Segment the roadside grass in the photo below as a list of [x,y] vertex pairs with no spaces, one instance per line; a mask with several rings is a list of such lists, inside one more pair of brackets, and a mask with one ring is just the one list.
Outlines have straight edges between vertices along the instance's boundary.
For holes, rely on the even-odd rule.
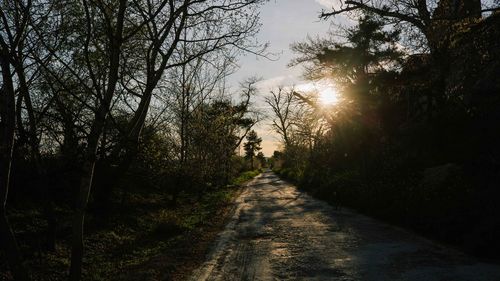
[[[224,226],[232,209],[232,201],[240,192],[240,186],[260,173],[260,171],[244,172],[228,186],[206,191],[202,196],[182,194],[175,207],[171,205],[168,192],[152,188],[136,188],[127,191],[125,198],[113,203],[113,207],[108,218],[103,222],[96,210],[90,210],[86,224],[85,253],[83,279],[92,281],[105,280],[182,280],[203,262],[211,242]],[[45,226],[44,219],[38,207],[31,210],[13,210],[10,216],[24,254],[36,253],[26,257],[28,266],[33,269],[33,280],[66,280],[70,254],[71,214],[70,210],[58,210],[62,218],[58,228],[58,239],[55,252],[49,252],[40,248]],[[0,256],[0,280],[10,280],[4,258]],[[124,198],[121,194],[115,198]]]
[[263,171],[260,169],[256,169],[258,170],[255,170],[244,172],[238,177],[233,180],[231,184],[239,186],[248,181],[252,179],[256,176],[260,174]]

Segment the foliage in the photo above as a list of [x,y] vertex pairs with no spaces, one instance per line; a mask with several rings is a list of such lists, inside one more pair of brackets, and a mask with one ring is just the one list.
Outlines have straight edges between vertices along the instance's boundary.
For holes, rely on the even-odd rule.
[[251,164],[251,168],[253,171],[254,167],[254,159],[256,156],[256,152],[262,149],[261,146],[262,138],[258,137],[257,133],[253,130],[251,130],[246,137],[246,141],[247,140],[244,144],[245,156],[248,159],[250,159]]
[[[329,107],[317,103],[312,95],[302,92],[294,92],[290,115],[298,119],[287,131],[307,131],[305,135],[290,134],[290,140],[283,141],[284,149],[272,156],[273,169],[283,177],[297,183],[308,192],[337,206],[344,205],[459,246],[472,253],[498,258],[499,243],[491,235],[500,229],[499,212],[483,204],[497,205],[500,181],[497,143],[500,139],[498,122],[492,120],[498,115],[500,104],[498,97],[500,81],[493,76],[499,73],[499,50],[491,38],[500,33],[497,14],[477,22],[456,18],[457,22],[440,22],[441,26],[434,31],[438,34],[445,29],[450,33],[434,42],[430,54],[413,55],[402,52],[398,28],[388,24],[393,16],[385,14],[391,6],[376,12],[377,16],[367,14],[376,1],[349,1],[350,5],[342,11],[363,10],[355,27],[347,29],[342,41],[335,37],[294,44],[293,48],[300,56],[291,63],[305,65],[305,76],[311,79],[332,79],[343,98],[339,103]],[[300,130],[299,124],[304,124],[311,116],[315,116],[314,122],[322,125],[322,130]],[[494,60],[486,61],[470,52],[471,43]],[[300,114],[304,105],[319,115]],[[280,111],[273,110],[276,120],[280,119]],[[426,36],[430,38],[437,35],[427,30]],[[446,38],[458,39],[449,45]],[[466,65],[473,66],[474,70],[468,71]],[[276,93],[271,93],[270,98],[277,97]]]
[[[258,9],[266,0],[166,1],[133,1],[127,0],[109,1],[11,0],[0,3],[0,210],[1,272],[8,271],[17,280],[37,279],[40,268],[31,264],[35,248],[24,249],[25,244],[34,239],[25,239],[9,222],[10,213],[7,207],[15,206],[20,213],[36,210],[44,220],[44,229],[32,233],[40,245],[40,255],[56,251],[61,244],[69,261],[69,280],[80,281],[83,273],[89,274],[85,250],[93,254],[92,247],[86,247],[86,218],[96,219],[88,225],[109,225],[112,212],[136,194],[136,186],[150,188],[168,197],[163,204],[175,206],[186,194],[202,197],[225,186],[245,168],[234,153],[259,117],[249,108],[256,93],[255,80],[243,81],[240,93],[228,92],[224,82],[227,76],[234,72],[236,57],[245,51],[264,56],[266,47],[253,39],[259,29]],[[174,233],[199,226],[198,218],[177,229],[175,219],[166,216],[157,231]],[[115,235],[109,234],[95,239],[112,240]],[[203,219],[214,214],[208,213],[198,216]],[[101,247],[101,241],[90,245]]]
[[255,177],[261,173],[261,170],[252,170],[254,171],[249,171],[242,173],[239,177],[235,178],[232,182],[233,185],[237,185],[239,186]]

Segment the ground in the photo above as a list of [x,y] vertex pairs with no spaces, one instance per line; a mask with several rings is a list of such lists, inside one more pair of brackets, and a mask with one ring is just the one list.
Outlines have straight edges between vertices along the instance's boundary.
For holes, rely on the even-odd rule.
[[218,236],[204,264],[192,273],[190,280],[370,280],[384,280],[431,281],[500,280],[500,264],[489,261],[481,261],[450,248],[425,239],[417,235],[345,209],[336,210],[324,202],[315,199],[300,191],[294,186],[281,180],[270,171],[256,178],[236,200],[235,213],[226,227]]

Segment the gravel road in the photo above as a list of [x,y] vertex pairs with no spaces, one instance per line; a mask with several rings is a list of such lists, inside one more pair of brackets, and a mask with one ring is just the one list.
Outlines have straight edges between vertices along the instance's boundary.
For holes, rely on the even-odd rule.
[[411,233],[348,210],[336,211],[325,203],[315,199],[300,191],[294,186],[281,180],[274,173],[267,172],[254,179],[237,199],[234,214],[224,231],[220,233],[206,262],[194,272],[190,279],[194,281],[213,280],[369,280],[476,281],[484,280],[500,281],[500,264],[480,261]]

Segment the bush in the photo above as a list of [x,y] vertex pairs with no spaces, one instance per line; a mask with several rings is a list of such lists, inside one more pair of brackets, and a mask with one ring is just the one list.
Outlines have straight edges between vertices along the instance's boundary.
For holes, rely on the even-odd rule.
[[252,179],[261,173],[261,172],[260,168],[259,170],[247,171],[240,174],[237,178],[233,179],[232,184],[240,186],[246,182]]

